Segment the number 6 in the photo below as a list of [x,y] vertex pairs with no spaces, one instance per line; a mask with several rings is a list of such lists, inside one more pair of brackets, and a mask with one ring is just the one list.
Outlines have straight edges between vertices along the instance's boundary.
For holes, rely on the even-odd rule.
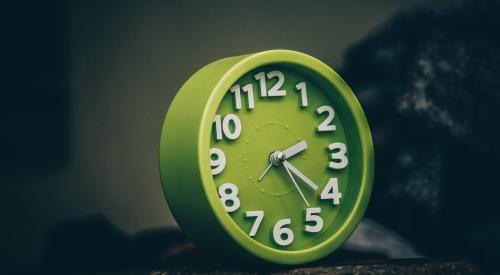
[[283,226],[290,225],[291,223],[291,219],[283,219],[278,221],[275,225],[273,229],[273,236],[274,240],[277,244],[281,246],[285,246],[289,245],[293,242],[294,236],[293,232],[290,228],[286,228]]

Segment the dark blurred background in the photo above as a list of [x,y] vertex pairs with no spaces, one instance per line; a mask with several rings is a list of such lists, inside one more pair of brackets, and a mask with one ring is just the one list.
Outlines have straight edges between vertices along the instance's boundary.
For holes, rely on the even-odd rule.
[[[499,5],[492,1],[400,1],[7,1],[1,8],[1,96],[0,237],[2,269],[17,272],[57,270],[58,266],[82,271],[136,267],[192,248],[180,233],[164,199],[159,179],[157,158],[160,130],[165,113],[177,90],[188,77],[203,65],[224,57],[278,48],[302,51],[320,59],[338,71],[353,88],[365,109],[373,134],[377,161],[374,191],[362,232],[356,233],[348,248],[392,258],[416,256],[462,258],[476,262],[488,270],[495,270],[500,253],[499,184],[497,172],[499,164],[500,74]],[[387,242],[399,244],[380,248],[370,228],[387,237]]]

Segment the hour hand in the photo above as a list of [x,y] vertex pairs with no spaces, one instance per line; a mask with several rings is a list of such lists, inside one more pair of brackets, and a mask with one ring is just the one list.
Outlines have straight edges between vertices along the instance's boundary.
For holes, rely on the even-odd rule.
[[287,168],[294,174],[311,187],[312,189],[317,190],[318,188],[318,186],[308,178],[301,172],[289,162],[286,159],[283,163],[283,165]]
[[285,159],[287,159],[306,149],[307,149],[307,142],[304,140],[303,140],[299,142],[282,151],[285,157]]

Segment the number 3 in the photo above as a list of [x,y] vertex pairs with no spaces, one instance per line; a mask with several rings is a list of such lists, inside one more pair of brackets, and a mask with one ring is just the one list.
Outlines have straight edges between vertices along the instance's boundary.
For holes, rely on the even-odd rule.
[[330,151],[336,151],[331,153],[331,157],[332,161],[329,162],[329,167],[332,169],[341,169],[345,168],[348,164],[348,159],[346,155],[347,149],[345,144],[343,143],[333,143],[328,146],[328,147]]

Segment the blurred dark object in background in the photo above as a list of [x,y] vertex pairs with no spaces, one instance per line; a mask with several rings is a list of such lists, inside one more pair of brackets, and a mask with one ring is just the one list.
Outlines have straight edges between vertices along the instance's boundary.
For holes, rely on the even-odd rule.
[[0,21],[2,25],[1,62],[3,69],[0,87],[0,96],[2,104],[0,110],[2,132],[0,136],[0,151],[2,155],[0,165],[0,183],[5,184],[16,180],[19,174],[38,176],[41,174],[53,171],[67,162],[69,151],[69,128],[70,114],[68,78],[67,36],[65,20],[65,8],[64,1],[51,1],[47,3],[40,1],[10,1],[2,4],[2,15]]
[[172,266],[196,264],[203,261],[203,257],[197,257],[197,252],[192,244],[178,229],[160,229],[148,230],[135,234],[128,234],[101,215],[95,215],[62,222],[49,230],[45,246],[40,263],[35,273],[52,274],[66,274],[100,272],[115,270],[128,270],[152,268],[162,265]]
[[348,50],[341,74],[357,94],[366,112],[374,137],[376,162],[376,175],[371,202],[367,216],[392,229],[411,241],[421,253],[434,257],[466,257],[475,260],[490,270],[498,270],[498,261],[500,253],[500,182],[498,174],[500,159],[500,1],[467,1],[457,7],[438,12],[423,9],[411,10],[396,17],[377,31]]

